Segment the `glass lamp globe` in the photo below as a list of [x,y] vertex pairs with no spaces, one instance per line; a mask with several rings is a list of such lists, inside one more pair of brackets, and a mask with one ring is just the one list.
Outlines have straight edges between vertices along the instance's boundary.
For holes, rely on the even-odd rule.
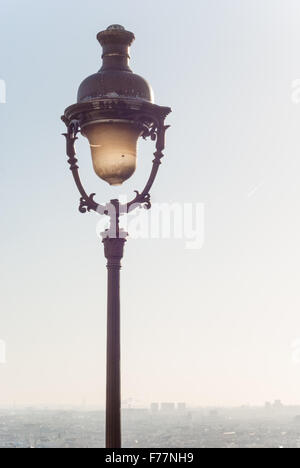
[[137,151],[137,141],[141,133],[141,129],[129,122],[97,122],[85,126],[82,130],[82,134],[88,139],[90,146],[94,171],[99,177],[113,186],[121,185],[125,181],[132,176],[136,169]]

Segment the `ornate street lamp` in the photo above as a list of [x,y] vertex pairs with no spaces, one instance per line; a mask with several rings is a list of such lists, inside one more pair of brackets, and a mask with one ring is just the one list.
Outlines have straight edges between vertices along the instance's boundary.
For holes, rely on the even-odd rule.
[[[125,30],[121,25],[113,25],[98,34],[97,38],[103,49],[103,63],[100,71],[85,79],[81,84],[78,91],[77,103],[67,108],[62,118],[67,127],[66,140],[66,150],[73,177],[81,196],[79,210],[82,214],[92,210],[110,217],[110,227],[102,234],[108,274],[107,317],[107,369],[106,392],[106,448],[121,448],[120,346],[120,271],[124,245],[127,235],[119,226],[119,217],[137,207],[151,208],[150,191],[158,171],[163,155],[166,126],[163,122],[172,109],[154,104],[151,87],[144,79],[131,71],[128,64],[129,56],[129,48],[134,39],[134,33]],[[94,200],[95,193],[88,195],[80,181],[78,161],[75,155],[75,142],[79,132],[89,140],[94,170],[99,177],[111,185],[120,185],[132,175],[136,169],[137,151],[137,142],[140,137],[146,138],[150,137],[156,144],[152,169],[144,189],[140,192],[136,191],[136,196],[127,204],[120,204],[119,200],[113,199],[105,207]]]

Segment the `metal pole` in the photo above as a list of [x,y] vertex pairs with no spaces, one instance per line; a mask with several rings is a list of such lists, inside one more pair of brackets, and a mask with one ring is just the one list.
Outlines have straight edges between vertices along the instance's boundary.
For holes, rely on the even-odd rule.
[[107,298],[107,369],[106,392],[106,448],[121,448],[121,388],[120,365],[120,278],[121,260],[123,256],[123,250],[126,239],[118,237],[114,238],[107,237],[103,239],[105,256],[107,259],[108,281]]

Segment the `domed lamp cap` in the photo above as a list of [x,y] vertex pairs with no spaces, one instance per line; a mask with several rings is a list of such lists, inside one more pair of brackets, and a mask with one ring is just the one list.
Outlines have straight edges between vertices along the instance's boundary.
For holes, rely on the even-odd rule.
[[77,99],[78,103],[91,101],[95,99],[110,98],[131,98],[150,102],[154,101],[152,88],[144,78],[138,75],[133,73],[129,66],[129,48],[135,38],[134,34],[118,24],[113,24],[105,30],[98,33],[97,38],[102,48],[102,56],[103,62],[99,71],[83,80],[78,90]]
[[135,38],[133,32],[127,31],[122,25],[114,24],[109,26],[106,30],[102,31],[97,34],[97,38],[101,45],[104,46],[110,43],[116,43],[121,45],[125,45],[128,47],[131,45]]

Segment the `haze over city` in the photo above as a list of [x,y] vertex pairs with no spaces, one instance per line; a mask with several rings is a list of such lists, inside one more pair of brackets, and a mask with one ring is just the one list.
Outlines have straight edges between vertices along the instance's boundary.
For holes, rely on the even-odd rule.
[[[153,203],[201,203],[204,207],[204,243],[200,249],[187,250],[184,239],[148,239],[127,241],[122,271],[122,399],[147,408],[155,401],[186,402],[189,407],[238,407],[245,404],[263,406],[266,401],[282,400],[286,405],[300,405],[299,231],[300,109],[297,94],[300,76],[300,3],[296,0],[226,0],[191,0],[185,4],[176,0],[160,2],[73,0],[47,2],[4,0],[1,5],[0,28],[0,78],[6,85],[6,102],[0,102],[1,280],[1,306],[0,337],[6,348],[6,363],[0,363],[0,407],[25,406],[90,406],[105,408],[106,270],[100,239],[96,236],[98,214],[80,214],[77,209],[78,197],[67,166],[61,116],[66,106],[76,101],[77,86],[85,77],[99,70],[101,51],[95,38],[97,33],[115,22],[135,33],[136,39],[131,48],[131,67],[151,83],[157,103],[172,106],[164,160],[152,195]],[[82,138],[77,145],[83,179],[91,192],[95,190],[100,201],[111,198],[110,188],[101,183],[92,172],[88,145]],[[152,161],[152,147],[143,142],[140,147],[137,173],[120,189],[113,189],[113,194],[132,194],[137,187],[142,187]]]

